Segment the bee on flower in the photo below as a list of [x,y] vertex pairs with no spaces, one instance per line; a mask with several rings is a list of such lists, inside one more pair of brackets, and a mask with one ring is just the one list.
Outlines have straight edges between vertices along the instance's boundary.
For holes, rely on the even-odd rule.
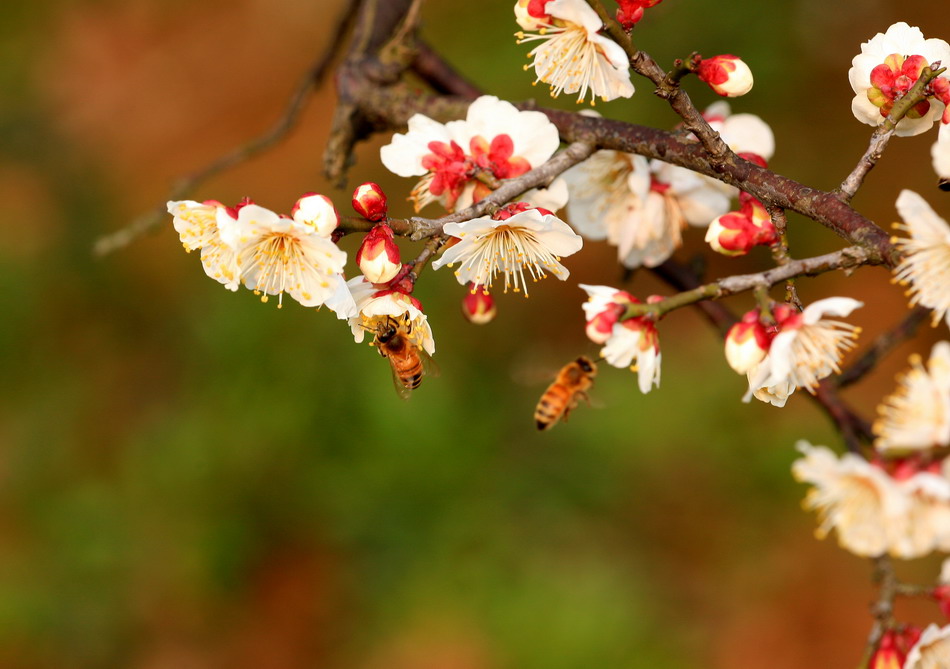
[[904,223],[895,223],[894,228],[910,233],[910,238],[894,238],[893,243],[904,253],[901,261],[894,270],[895,280],[905,285],[909,284],[910,305],[919,304],[933,310],[932,321],[934,326],[943,318],[950,326],[950,227],[944,219],[937,215],[925,200],[915,192],[904,189],[899,195],[895,205]]
[[359,276],[347,282],[349,290],[355,301],[358,311],[348,320],[355,342],[362,343],[367,332],[375,332],[378,322],[390,319],[407,322],[411,343],[422,349],[430,356],[435,354],[435,345],[433,335],[420,301],[410,295],[399,290],[387,288],[381,289],[363,276]]
[[515,34],[519,43],[541,41],[527,54],[532,61],[525,69],[534,68],[537,80],[550,85],[552,97],[557,97],[562,92],[579,94],[578,103],[584,103],[589,91],[592,105],[599,96],[605,102],[621,97],[632,97],[634,90],[629,71],[629,60],[623,48],[611,39],[600,34],[603,24],[595,11],[583,0],[519,0],[515,5],[515,18],[523,30]]
[[533,208],[525,203],[515,203],[498,211],[491,217],[483,217],[460,223],[447,223],[442,232],[459,240],[431,264],[434,270],[446,265],[452,267],[458,265],[455,275],[460,283],[491,289],[498,275],[502,275],[504,291],[522,292],[528,297],[528,277],[534,282],[550,274],[565,281],[570,273],[560,262],[561,257],[572,255],[581,249],[583,241],[569,226],[545,209]]
[[[402,177],[422,176],[409,197],[417,212],[432,202],[438,202],[449,212],[464,209],[487,195],[492,190],[481,176],[493,179],[510,179],[521,175],[547,161],[559,147],[560,139],[556,128],[542,112],[517,110],[513,105],[494,96],[481,96],[469,106],[466,119],[442,124],[418,113],[409,118],[407,134],[394,134],[392,141],[380,149],[381,161],[387,169]],[[548,189],[535,189],[521,198],[538,206],[557,210],[565,204],[567,193],[562,181],[556,179]]]

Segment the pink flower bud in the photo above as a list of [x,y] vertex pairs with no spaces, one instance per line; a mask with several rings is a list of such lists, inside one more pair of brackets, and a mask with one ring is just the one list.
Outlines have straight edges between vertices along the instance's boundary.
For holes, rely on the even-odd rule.
[[291,211],[291,216],[294,221],[314,227],[318,234],[327,237],[336,229],[339,223],[339,217],[330,199],[324,195],[313,193],[305,193],[294,205]]
[[728,332],[725,341],[725,356],[730,367],[739,374],[745,374],[766,357],[771,342],[765,327],[759,320],[759,310],[753,310],[746,313],[740,322],[732,326]]
[[697,73],[700,79],[709,85],[717,94],[727,97],[736,97],[741,96],[749,92],[753,85],[753,77],[750,68],[740,59],[736,56],[725,54],[702,60]]
[[497,311],[496,305],[494,300],[488,291],[482,287],[470,284],[471,288],[462,301],[462,311],[467,320],[475,324],[486,324],[490,322],[495,318]]
[[396,277],[403,268],[398,247],[393,240],[394,234],[391,228],[383,223],[373,227],[364,239],[357,253],[356,262],[367,279],[374,284],[386,283]]
[[352,199],[352,205],[355,211],[361,216],[370,221],[379,221],[383,219],[387,216],[387,199],[385,194],[377,184],[372,182],[367,182],[357,187],[354,191]]

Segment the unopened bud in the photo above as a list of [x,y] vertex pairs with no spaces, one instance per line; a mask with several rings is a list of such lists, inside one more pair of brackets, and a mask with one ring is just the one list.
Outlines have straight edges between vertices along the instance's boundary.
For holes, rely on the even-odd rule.
[[747,229],[751,224],[748,218],[739,212],[730,212],[714,219],[707,228],[705,240],[716,252],[728,256],[739,256],[747,254],[751,247],[748,243],[748,233]]
[[352,205],[355,211],[361,216],[370,221],[379,221],[383,219],[387,216],[387,197],[378,184],[371,182],[367,182],[357,187],[354,191],[352,199]]
[[467,320],[475,324],[486,324],[492,321],[495,317],[497,313],[497,308],[494,300],[486,288],[472,284],[468,292],[462,300],[462,311]]
[[714,219],[707,229],[705,239],[715,251],[724,255],[733,256],[745,255],[756,245],[773,245],[778,239],[778,235],[767,209],[759,200],[742,192],[740,196],[741,207],[739,212],[730,212]]
[[625,31],[630,31],[643,17],[645,8],[653,7],[662,0],[617,0],[619,7],[616,13],[616,18]]
[[374,284],[381,284],[392,280],[403,268],[398,247],[393,240],[394,234],[389,226],[381,224],[373,227],[364,239],[357,253],[356,262],[367,279]]
[[550,24],[551,18],[545,11],[545,5],[551,0],[518,0],[515,5],[514,10],[516,21],[522,29],[529,31],[538,30]]
[[725,356],[730,367],[739,374],[746,374],[765,358],[770,346],[770,339],[767,333],[765,326],[760,323],[758,310],[753,310],[746,313],[741,321],[732,326],[728,332],[725,341]]
[[750,91],[753,85],[753,75],[747,64],[736,56],[725,54],[702,60],[697,73],[700,79],[709,85],[713,91],[722,96],[729,97],[736,97],[744,95]]
[[324,195],[313,193],[308,193],[297,200],[291,211],[292,218],[297,222],[311,226],[322,236],[329,237],[337,227],[339,223],[339,217],[330,199]]

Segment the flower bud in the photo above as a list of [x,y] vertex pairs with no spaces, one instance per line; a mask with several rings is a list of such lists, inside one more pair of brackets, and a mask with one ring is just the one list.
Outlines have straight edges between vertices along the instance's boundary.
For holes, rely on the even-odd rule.
[[705,239],[715,251],[728,256],[746,255],[755,245],[773,245],[778,239],[778,235],[767,209],[759,200],[745,193],[740,193],[741,208],[738,212],[730,212],[714,219],[707,229]]
[[294,221],[314,227],[319,235],[329,237],[337,227],[339,223],[339,217],[330,199],[326,196],[314,193],[305,193],[294,205],[291,211],[291,215]]
[[387,199],[385,194],[377,184],[372,182],[367,182],[357,187],[354,191],[352,199],[352,205],[355,211],[361,216],[370,221],[379,221],[383,219],[387,216]]
[[514,7],[514,11],[517,23],[523,30],[532,31],[538,30],[550,24],[551,18],[545,11],[545,5],[551,0],[518,0]]
[[744,95],[750,91],[753,85],[753,75],[747,64],[736,56],[725,54],[702,60],[697,73],[700,79],[709,85],[713,91],[722,96],[729,97],[736,97]]
[[591,341],[597,344],[604,344],[611,336],[614,324],[618,322],[619,318],[626,309],[623,305],[615,303],[607,306],[604,310],[597,314],[587,321],[585,328],[585,333]]
[[752,246],[748,243],[749,234],[747,229],[751,224],[748,218],[739,212],[730,212],[714,219],[707,228],[705,240],[716,252],[728,256],[735,256],[746,255]]
[[746,313],[740,322],[732,326],[728,332],[725,341],[725,356],[730,367],[739,374],[746,374],[756,365],[763,360],[768,352],[771,342],[765,327],[760,323],[758,310],[753,310]]
[[380,284],[385,283],[396,277],[402,268],[398,246],[393,242],[394,234],[391,228],[383,223],[373,227],[364,239],[357,253],[356,262],[367,279],[374,284]]
[[625,31],[629,31],[643,18],[644,10],[658,4],[662,0],[617,0],[619,7],[616,13],[616,18]]
[[488,290],[482,287],[470,283],[471,288],[462,301],[462,311],[467,320],[478,325],[486,324],[490,322],[495,318],[497,311],[496,305]]

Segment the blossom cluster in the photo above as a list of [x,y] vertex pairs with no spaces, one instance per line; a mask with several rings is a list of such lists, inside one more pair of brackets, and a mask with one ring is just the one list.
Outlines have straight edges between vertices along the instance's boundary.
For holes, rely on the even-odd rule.
[[[626,270],[659,267],[676,253],[689,229],[703,229],[710,249],[725,256],[743,256],[758,246],[772,247],[777,263],[788,262],[787,241],[773,223],[775,199],[760,200],[712,176],[633,153],[602,149],[560,175],[542,169],[560,148],[561,136],[547,115],[486,95],[471,102],[465,118],[443,123],[418,113],[380,149],[380,162],[395,175],[416,180],[408,199],[417,213],[434,204],[449,214],[414,261],[404,262],[396,234],[411,234],[417,219],[395,225],[384,190],[371,181],[356,187],[350,203],[360,219],[347,226],[327,196],[307,192],[285,216],[246,199],[231,207],[216,201],[170,201],[167,208],[186,251],[198,250],[205,273],[231,291],[243,286],[281,306],[285,294],[305,307],[326,307],[347,323],[355,342],[371,341],[390,362],[395,376],[411,367],[399,393],[418,387],[417,359],[435,354],[435,338],[421,303],[413,294],[420,268],[449,266],[465,289],[461,312],[474,324],[488,324],[498,312],[493,293],[529,294],[529,285],[551,275],[565,281],[571,273],[562,260],[579,252],[586,241],[607,241]],[[894,392],[880,404],[868,458],[853,452],[838,456],[828,448],[800,440],[793,475],[811,486],[804,505],[819,512],[818,536],[835,532],[841,546],[859,556],[915,558],[950,549],[950,342],[939,342],[926,363],[915,355]],[[765,278],[756,306],[730,328],[725,339],[725,361],[749,383],[745,396],[782,408],[798,388],[815,394],[824,379],[841,371],[842,358],[854,345],[861,328],[842,320],[864,304],[847,296],[820,299],[802,308],[796,294],[780,305],[770,301]],[[889,128],[898,136],[919,135],[940,124],[931,152],[933,168],[950,190],[950,75],[937,69],[950,62],[950,45],[899,22],[862,45],[848,74],[853,91],[852,112],[861,123]],[[551,95],[577,94],[579,102],[632,97],[630,44],[585,0],[516,0],[517,41],[532,44],[526,69],[551,88]],[[609,366],[634,371],[642,394],[659,386],[662,360],[657,323],[668,310],[681,306],[655,294],[642,301],[626,290],[605,285],[578,284],[588,295],[582,306],[586,335]],[[915,191],[903,190],[895,205],[903,221],[894,226],[909,236],[892,240],[900,256],[893,279],[908,286],[909,303],[931,309],[934,325],[950,320],[950,226]],[[874,651],[874,669],[950,667],[950,626],[888,627]],[[702,117],[728,148],[737,165],[767,167],[775,152],[775,136],[765,120],[719,101],[704,110]],[[696,53],[688,65],[679,64],[723,97],[740,97],[753,89],[753,72],[743,60],[728,53],[704,59]],[[660,0],[618,0],[617,22],[628,34]],[[546,185],[472,209],[505,183],[533,172]],[[354,258],[360,275],[346,278],[347,253],[337,245],[343,236],[357,230],[364,234]],[[950,616],[950,563],[934,595]],[[680,126],[680,141],[699,149],[699,138]],[[586,396],[586,387],[565,399],[569,408]]]

